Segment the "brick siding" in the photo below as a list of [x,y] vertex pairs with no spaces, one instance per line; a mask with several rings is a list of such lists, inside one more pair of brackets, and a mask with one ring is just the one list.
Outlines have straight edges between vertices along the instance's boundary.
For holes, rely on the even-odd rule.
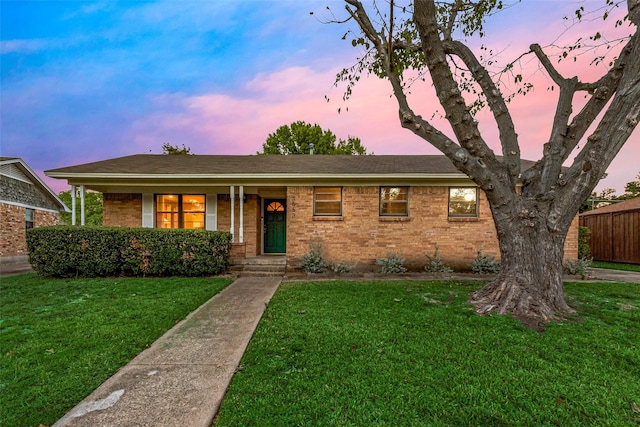
[[105,193],[103,196],[103,226],[109,226],[132,227],[142,227],[142,194],[118,193]]
[[[356,264],[360,267],[373,268],[377,259],[386,257],[389,252],[400,253],[405,257],[407,266],[414,269],[422,268],[426,263],[425,253],[432,255],[437,243],[442,261],[454,268],[465,268],[474,260],[478,249],[499,259],[499,251],[495,229],[486,197],[480,192],[479,218],[448,218],[448,187],[411,187],[409,197],[409,217],[382,217],[378,216],[379,204],[379,186],[366,187],[343,187],[343,215],[339,217],[313,217],[313,187],[289,187],[287,198],[288,205],[287,226],[287,253],[291,267],[298,265],[303,255],[308,252],[310,240],[322,242],[326,259],[335,262],[345,261],[349,264]],[[577,258],[577,221],[573,222],[565,248],[565,258]]]
[[[0,257],[6,257],[23,256],[27,255],[26,242],[26,232],[25,207],[12,205],[0,202]],[[35,209],[34,218],[34,227],[49,226],[58,224],[60,215],[56,212],[52,212]]]

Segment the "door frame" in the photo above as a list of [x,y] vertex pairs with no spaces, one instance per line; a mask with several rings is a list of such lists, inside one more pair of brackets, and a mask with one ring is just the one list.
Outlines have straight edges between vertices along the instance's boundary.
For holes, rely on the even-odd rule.
[[[287,221],[287,198],[263,198],[262,215],[262,255],[282,255],[286,254]],[[267,211],[266,209],[271,202],[278,202],[282,204],[284,208],[284,230],[285,248],[285,252],[266,252],[267,234],[267,220],[266,222]]]

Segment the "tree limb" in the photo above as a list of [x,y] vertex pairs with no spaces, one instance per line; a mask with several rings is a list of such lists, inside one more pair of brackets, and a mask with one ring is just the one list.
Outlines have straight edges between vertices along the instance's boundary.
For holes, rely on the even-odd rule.
[[497,186],[509,185],[514,193],[515,189],[508,184],[512,180],[506,179],[507,169],[496,158],[492,151],[481,137],[477,124],[469,112],[465,101],[452,74],[447,61],[446,52],[438,30],[435,4],[433,0],[416,0],[414,6],[414,21],[419,33],[427,67],[428,67],[438,98],[446,113],[446,117],[452,127],[458,141],[464,150],[457,153],[452,157],[445,152],[452,161],[459,169],[474,179],[477,184],[486,191],[491,191]]
[[490,109],[493,115],[498,127],[503,156],[503,161],[506,165],[509,171],[510,178],[512,179],[511,185],[515,187],[520,171],[521,166],[520,159],[520,150],[514,124],[503,96],[485,68],[480,63],[472,51],[465,45],[458,41],[445,41],[444,46],[447,53],[456,55],[464,62],[471,72],[475,80],[480,86],[487,100]]

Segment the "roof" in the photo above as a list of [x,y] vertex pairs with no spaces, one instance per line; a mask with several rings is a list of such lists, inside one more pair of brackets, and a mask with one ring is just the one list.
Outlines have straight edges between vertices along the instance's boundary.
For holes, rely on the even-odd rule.
[[158,175],[170,174],[187,175],[225,175],[242,173],[249,174],[333,174],[401,173],[461,174],[444,155],[372,155],[368,156],[336,155],[250,155],[246,156],[230,155],[152,155],[140,154],[45,171],[48,176],[76,174],[129,174]]
[[[85,185],[89,188],[105,192],[123,190],[132,191],[159,185],[171,185],[199,187],[217,185],[289,186],[294,185],[313,185],[351,183],[383,184],[390,181],[398,185],[414,185],[422,183],[454,183],[472,185],[468,177],[457,169],[446,156],[441,155],[161,155],[139,154],[45,171],[46,176],[67,180],[70,184]],[[529,168],[534,162],[523,161],[523,168]]]
[[14,157],[0,156],[0,172],[14,179],[22,180],[26,180],[28,181],[40,189],[40,191],[52,200],[56,206],[58,206],[60,211],[70,212],[70,210],[52,189],[38,176],[36,172],[31,169],[21,158]]
[[605,214],[636,210],[640,210],[640,196],[635,198],[631,199],[620,202],[614,203],[607,206],[596,209],[580,214],[581,217],[601,214]]

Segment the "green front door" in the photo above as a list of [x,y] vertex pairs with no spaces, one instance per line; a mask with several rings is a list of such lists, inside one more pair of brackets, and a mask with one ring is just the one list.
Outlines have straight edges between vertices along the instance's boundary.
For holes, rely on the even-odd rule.
[[286,253],[286,204],[285,200],[272,200],[266,199],[265,203],[264,222],[265,226],[264,241],[264,253]]

